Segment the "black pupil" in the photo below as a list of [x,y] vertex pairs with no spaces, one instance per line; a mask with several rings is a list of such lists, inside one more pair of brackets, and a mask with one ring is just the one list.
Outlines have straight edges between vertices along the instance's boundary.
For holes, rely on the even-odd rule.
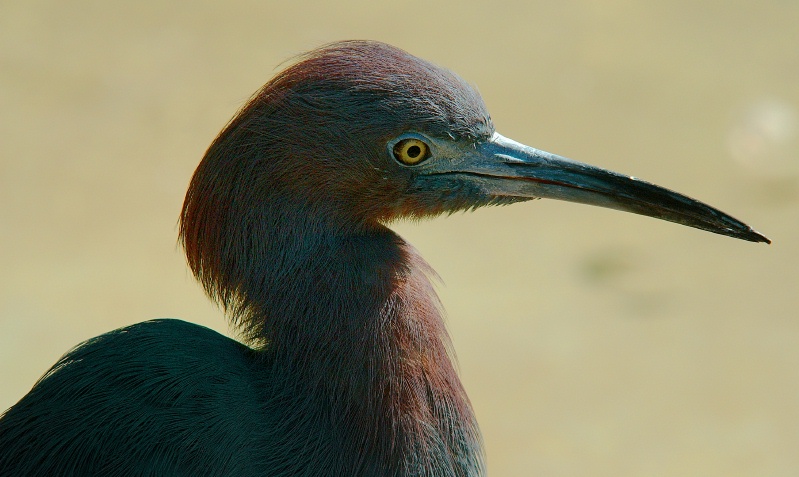
[[410,158],[414,158],[418,157],[421,152],[421,148],[417,145],[413,145],[407,149],[407,154]]

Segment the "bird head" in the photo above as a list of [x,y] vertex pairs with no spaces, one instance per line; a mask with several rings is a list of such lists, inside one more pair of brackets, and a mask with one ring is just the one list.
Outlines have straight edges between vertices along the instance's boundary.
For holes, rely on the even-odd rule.
[[251,209],[256,202],[288,203],[291,207],[330,218],[341,226],[356,226],[406,217],[422,217],[494,204],[510,203],[537,198],[550,198],[596,205],[646,215],[746,240],[763,242],[768,240],[734,218],[696,200],[627,175],[620,174],[544,152],[506,138],[496,132],[482,98],[474,88],[454,73],[380,42],[346,41],[325,46],[306,54],[267,83],[234,118],[209,149],[194,178],[186,204],[216,199],[224,203],[227,211],[237,207]]

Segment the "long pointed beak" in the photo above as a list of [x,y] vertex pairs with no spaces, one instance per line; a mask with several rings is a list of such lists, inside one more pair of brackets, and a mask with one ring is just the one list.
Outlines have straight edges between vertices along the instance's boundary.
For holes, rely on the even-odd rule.
[[717,209],[686,196],[639,179],[568,159],[524,145],[495,133],[491,139],[477,145],[476,149],[461,162],[457,163],[449,173],[466,174],[488,193],[497,196],[550,198],[610,208],[653,217],[748,241],[770,243],[770,240],[744,223]]

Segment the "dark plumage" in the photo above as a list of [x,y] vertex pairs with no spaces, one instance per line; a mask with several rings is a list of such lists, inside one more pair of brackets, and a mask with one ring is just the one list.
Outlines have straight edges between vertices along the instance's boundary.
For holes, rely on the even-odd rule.
[[487,205],[550,197],[623,209],[753,241],[768,240],[720,211],[657,186],[529,148],[497,135],[479,93],[456,75],[383,43],[354,41],[332,44],[307,54],[267,83],[224,129],[208,149],[191,182],[181,214],[180,235],[191,268],[212,298],[221,304],[242,338],[243,344],[199,326],[176,320],[153,320],[117,330],[87,341],[67,353],[0,421],[0,475],[193,475],[340,476],[475,476],[483,474],[480,436],[470,405],[452,365],[440,306],[429,279],[433,273],[412,247],[384,225],[397,218],[430,216]]

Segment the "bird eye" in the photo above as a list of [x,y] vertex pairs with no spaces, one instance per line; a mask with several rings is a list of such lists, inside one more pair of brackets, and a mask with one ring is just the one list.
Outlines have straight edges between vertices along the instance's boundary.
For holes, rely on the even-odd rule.
[[396,160],[406,165],[415,165],[428,158],[429,156],[429,146],[424,142],[415,138],[408,138],[400,141],[393,147],[393,154]]

